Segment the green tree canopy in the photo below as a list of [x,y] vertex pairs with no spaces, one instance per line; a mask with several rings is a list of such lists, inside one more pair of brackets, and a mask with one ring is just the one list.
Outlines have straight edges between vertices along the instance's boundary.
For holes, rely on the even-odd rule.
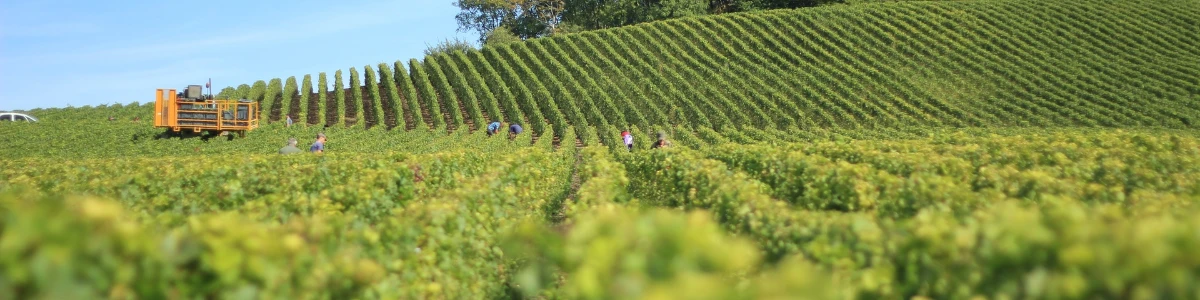
[[562,13],[566,0],[462,0],[454,3],[462,10],[456,17],[461,30],[480,32],[480,42],[484,42],[488,34],[501,27],[506,27],[515,35],[523,39],[538,37],[552,33],[560,21]]
[[568,0],[562,18],[564,22],[579,25],[587,29],[597,29],[622,26],[658,20],[707,14],[710,4],[708,0],[660,0],[656,1],[638,0]]
[[457,39],[446,39],[432,46],[428,46],[424,52],[426,56],[433,55],[441,53],[464,52],[477,49],[472,43]]
[[[461,31],[477,31],[480,35],[480,42],[486,44],[506,43],[512,40],[501,32],[507,32],[520,39],[534,38],[549,35],[623,26],[653,21],[698,15],[770,9],[793,8],[859,1],[882,1],[878,0],[461,0],[454,3],[461,11],[456,17]],[[494,35],[498,40],[488,42]]]
[[486,34],[483,42],[485,46],[497,46],[522,41],[519,37],[512,33],[511,29],[504,26],[501,26]]

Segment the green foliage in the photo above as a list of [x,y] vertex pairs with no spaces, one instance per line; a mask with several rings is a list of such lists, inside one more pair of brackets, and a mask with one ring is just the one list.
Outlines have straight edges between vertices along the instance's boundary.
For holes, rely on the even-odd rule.
[[383,124],[382,122],[383,114],[383,107],[379,88],[380,86],[374,70],[370,65],[364,67],[365,84],[364,88],[366,92],[363,99],[364,110],[366,127],[369,128]]
[[230,99],[235,96],[237,90],[232,87],[226,87],[221,89],[219,93],[216,95],[216,99]]
[[[908,0],[714,0],[674,0],[652,1],[623,0],[607,1],[585,0],[531,0],[511,1],[489,0],[470,0],[455,2],[461,11],[456,17],[460,30],[480,32],[480,42],[485,45],[498,45],[525,39],[631,25],[647,22],[702,15],[761,10],[795,8],[844,3],[853,4],[877,2],[912,1]],[[426,55],[433,55],[427,50]]]
[[446,129],[446,116],[443,115],[440,103],[445,103],[445,101],[441,100],[435,89],[430,77],[425,71],[421,63],[415,59],[411,59],[409,65],[411,72],[411,77],[416,89],[413,89],[419,93],[417,96],[421,99],[422,112],[426,114],[433,128],[442,129]]
[[[1191,299],[1198,294],[1200,134],[1196,129],[1197,61],[1188,45],[1199,7],[1186,1],[1080,2],[1038,1],[915,2],[845,5],[678,19],[431,56],[366,71],[366,96],[352,68],[350,102],[339,70],[331,97],[322,72],[317,103],[328,125],[345,125],[352,113],[370,124],[405,119],[404,130],[363,130],[365,126],[291,127],[267,122],[243,138],[165,138],[146,122],[109,122],[106,117],[150,119],[153,103],[35,110],[42,123],[0,123],[0,275],[0,298],[348,298],[423,299],[557,298],[1074,299]],[[303,106],[276,101],[296,89],[291,77],[284,89],[278,79],[239,88],[265,108]],[[492,137],[460,127],[501,117],[531,129],[514,140]],[[290,137],[309,145],[318,132],[329,136],[326,154],[274,155]],[[627,128],[635,138],[634,150],[625,150],[617,133]],[[673,144],[666,149],[648,149],[659,131]]]
[[313,97],[313,92],[312,77],[310,73],[303,76],[301,89],[300,90],[301,115],[297,121],[309,125],[313,125],[318,124],[318,120],[321,112],[320,97]]
[[341,70],[336,70],[334,76],[334,83],[333,87],[334,95],[334,102],[337,108],[335,116],[327,126],[342,125],[348,117],[347,116],[348,113],[353,113],[352,107],[348,101],[345,91],[345,87]]
[[284,224],[259,223],[238,214],[219,214],[192,216],[185,223],[162,230],[144,226],[119,203],[89,198],[39,198],[0,196],[5,246],[0,252],[0,259],[5,267],[5,284],[0,291],[7,298],[82,298],[111,297],[115,298],[188,296],[201,297],[299,297],[303,296],[348,297],[359,295],[386,275],[385,270],[375,261],[364,256],[357,246],[338,242],[344,238],[352,238],[355,233],[329,231],[327,226],[340,223],[336,219],[296,218]]
[[[485,85],[493,89],[487,93],[492,96],[494,100],[489,102],[487,106],[489,116],[491,117],[491,121],[500,120],[512,123],[522,123],[525,119],[518,103],[513,93],[499,76],[495,69],[486,61],[483,52],[474,52],[463,55],[468,57],[468,60],[465,64],[468,70],[469,75],[474,76],[469,81],[481,86]],[[536,132],[540,132],[541,128],[533,128]],[[464,57],[459,56],[460,60]]]
[[[489,84],[483,80],[475,66],[466,53],[456,53],[450,56],[454,62],[446,66],[459,68],[451,70],[460,74],[455,75],[451,75],[451,80],[455,80],[458,83],[452,85],[456,88],[456,92],[464,95],[464,97],[476,96],[477,100],[470,100],[464,101],[469,110],[477,111],[473,115],[479,115],[479,120],[475,123],[477,127],[483,127],[487,122],[499,120],[509,119],[501,113],[500,99],[497,98],[488,87]],[[473,57],[478,57],[479,53],[474,51]],[[486,118],[482,115],[486,112]],[[498,83],[493,83],[492,85],[498,85]],[[479,111],[481,106],[483,111]]]
[[238,99],[236,100],[245,99],[252,99],[250,96],[251,90],[251,86],[247,84],[242,84],[237,86],[236,92],[232,94],[236,97],[230,99]]
[[456,17],[460,30],[469,31],[475,31],[480,33],[480,42],[485,42],[487,34],[498,28],[508,28],[510,32],[523,39],[538,37],[553,33],[555,28],[561,19],[566,0],[462,0],[454,3],[460,10]]
[[479,108],[483,104],[480,98],[476,95],[475,91],[485,92],[487,89],[478,89],[466,83],[467,77],[455,66],[460,65],[460,61],[455,61],[456,56],[462,56],[463,52],[459,52],[441,56],[437,59],[443,63],[437,64],[441,69],[442,75],[446,77],[446,82],[458,99],[460,108],[466,112],[464,119],[470,121],[473,127],[467,128],[469,130],[478,130],[483,127],[487,123],[483,111]]
[[[745,143],[846,130],[857,133],[910,128],[1044,126],[1162,127],[1192,128],[1200,111],[1187,106],[1196,87],[1187,59],[1175,64],[1151,57],[1172,52],[1169,41],[1183,39],[1181,22],[1154,23],[1148,18],[1117,29],[1109,19],[1094,19],[1074,10],[1056,9],[1064,3],[1002,2],[949,2],[935,3],[914,2],[833,6],[674,20],[435,56],[395,77],[407,123],[438,126],[486,123],[482,118],[523,121],[537,135],[547,132],[545,123],[558,135],[574,130],[584,143],[617,146],[613,126],[672,131],[681,145],[692,147],[730,142]],[[1118,72],[1083,72],[1088,78],[1073,80],[1074,69],[1109,69],[1099,61],[1138,61],[1144,64],[1117,66],[1149,81],[1136,85]],[[1104,40],[1087,39],[1067,41],[1055,36],[1041,36],[1042,27],[1084,37],[1096,35],[1085,28],[1103,28],[1113,38]],[[1070,5],[1114,12],[1112,19],[1127,15],[1127,3],[1083,2]],[[997,23],[1008,15],[1045,11],[1054,15]],[[1161,43],[1143,46],[1140,32],[1162,32]],[[997,30],[1009,33],[1020,39],[990,39]],[[940,24],[955,24],[964,30],[951,30]]]
[[409,75],[408,70],[399,59],[394,64],[396,76],[397,86],[403,92],[402,96],[404,100],[405,113],[412,122],[408,122],[410,129],[427,129],[430,125],[422,115],[420,105],[420,99],[417,94],[413,79]]
[[283,101],[283,91],[282,80],[278,78],[275,78],[270,80],[263,95],[265,105],[261,106],[262,111],[266,117],[262,118],[262,121],[276,122],[281,120]]
[[293,75],[286,79],[282,94],[283,101],[281,102],[282,106],[281,111],[283,115],[281,118],[285,119],[290,116],[294,122],[300,122],[300,97],[296,79]]
[[348,88],[349,92],[345,100],[345,108],[346,112],[345,119],[345,126],[349,127],[361,124],[365,125],[367,117],[365,114],[363,88],[358,71],[353,66],[349,70],[350,76]]
[[[124,295],[152,296],[170,291],[184,295],[304,296],[407,298],[415,297],[484,298],[517,291],[530,295],[592,298],[721,295],[732,299],[811,295],[816,298],[1008,297],[1115,298],[1128,294],[1179,298],[1196,292],[1188,271],[1194,268],[1196,200],[1200,199],[1200,134],[1193,131],[1032,130],[836,131],[809,134],[809,142],[658,150],[613,151],[597,146],[576,151],[547,152],[545,139],[533,146],[462,131],[384,131],[353,128],[287,128],[271,123],[235,141],[105,139],[85,149],[68,145],[100,131],[114,137],[156,132],[136,123],[107,124],[101,114],[147,114],[152,105],[38,111],[48,119],[84,121],[5,124],[6,160],[0,161],[0,241],[16,247],[0,249],[13,290],[1,291],[10,297]],[[327,154],[271,155],[290,136],[308,140],[319,131],[331,137]],[[24,261],[47,261],[37,277]],[[61,197],[80,194],[115,200],[75,199]],[[122,222],[96,224],[92,214]],[[51,253],[68,253],[70,260],[49,260]],[[103,276],[79,277],[94,266]],[[691,211],[686,215],[641,206]],[[641,144],[650,139],[633,127]]]
[[454,39],[448,39],[441,41],[436,44],[431,46],[427,45],[427,47],[424,51],[425,56],[431,56],[441,54],[451,54],[457,52],[468,52],[476,49],[474,44],[456,38]]
[[462,128],[468,130],[471,128],[464,128],[465,120],[463,112],[461,108],[462,102],[455,93],[446,76],[442,70],[437,58],[433,56],[426,56],[423,62],[424,72],[435,89],[433,93],[435,93],[439,96],[437,102],[442,105],[441,111],[447,114],[450,127],[447,129],[453,129]]
[[[496,72],[488,79],[503,79],[504,85],[513,86],[511,90],[516,104],[527,118],[535,126],[532,126],[533,131],[539,134],[543,134],[547,131],[539,125],[544,123],[537,120],[546,120],[533,99],[533,93],[523,82],[523,81],[511,67],[505,62],[501,53],[497,48],[492,48],[483,50],[486,59],[493,64]],[[511,102],[507,108],[512,110],[513,106]],[[551,124],[559,124],[552,120]],[[560,135],[563,131],[555,131]]]
[[524,232],[518,231],[505,252],[528,255],[527,260],[547,260],[552,266],[529,265],[523,268],[517,275],[517,282],[526,296],[537,296],[541,287],[552,286],[556,280],[554,270],[560,270],[569,280],[559,288],[563,297],[577,299],[627,299],[647,297],[651,295],[666,296],[698,288],[717,289],[733,286],[736,281],[733,276],[751,271],[759,258],[755,247],[747,241],[732,239],[724,235],[718,226],[705,213],[697,212],[686,215],[673,214],[663,210],[655,210],[638,215],[620,209],[579,216],[568,235],[559,239],[549,230],[541,231],[526,227]]
[[265,97],[267,86],[265,81],[260,80],[254,82],[249,94],[250,98],[249,99],[257,102],[259,106],[260,110],[261,110],[268,106]]
[[[1115,298],[1131,295],[1136,298],[1173,298],[1196,294],[1198,288],[1182,282],[1195,282],[1196,278],[1187,274],[1196,267],[1194,251],[1187,251],[1198,245],[1193,232],[1183,229],[1197,225],[1195,213],[1181,217],[1153,217],[1125,215],[1107,206],[1091,207],[1066,198],[1053,200],[1043,208],[1028,208],[1012,202],[1000,203],[962,221],[946,214],[928,212],[896,228],[893,238],[898,252],[913,254],[903,257],[893,256],[893,264],[912,268],[914,274],[925,274],[898,280],[899,291],[905,294],[921,294],[941,298],[963,297],[967,295],[1022,296],[1038,298]],[[1168,280],[1166,276],[1184,276]]]
[[911,0],[719,0],[714,2],[711,7],[714,12],[731,12],[796,8],[835,4],[848,3],[875,2],[890,1],[913,1]]
[[490,47],[495,47],[513,43],[517,43],[523,40],[517,36],[507,27],[502,26],[491,30],[483,38],[483,46]]
[[327,125],[334,124],[339,110],[336,100],[329,96],[329,87],[326,74],[322,72],[318,74],[318,103],[320,107],[321,117],[323,118],[323,122],[317,123]]
[[385,63],[379,63],[378,66],[380,74],[380,86],[382,86],[381,96],[385,96],[387,101],[381,103],[384,114],[385,125],[390,129],[397,127],[405,128],[406,122],[403,116],[403,102],[398,89],[394,76],[392,72],[392,68]]
[[565,3],[565,8],[562,14],[562,21],[581,26],[588,29],[599,29],[629,25],[652,21],[700,15],[706,14],[709,6],[709,1],[703,0],[674,0],[652,1],[625,0],[611,1],[569,1]]
[[[1187,106],[1195,81],[1170,79],[1177,75],[1188,79],[1194,75],[1150,56],[1171,52],[1172,45],[1144,46],[1138,32],[1158,32],[1164,41],[1182,39],[1187,16],[1163,16],[1181,22],[1139,22],[1116,28],[1110,19],[1095,19],[1064,7],[1085,7],[1114,13],[1108,18],[1123,18],[1135,4],[1090,1],[1068,4],[1061,2],[1001,2],[963,2],[949,1],[939,3],[905,2],[870,5],[846,5],[673,20],[593,33],[551,38],[481,51],[500,78],[496,80],[485,70],[478,80],[465,73],[465,86],[480,85],[477,80],[504,84],[517,102],[534,104],[533,110],[519,108],[527,115],[536,110],[553,126],[597,126],[648,122],[641,126],[689,126],[700,143],[743,142],[754,139],[725,131],[747,132],[744,127],[771,128],[787,132],[820,128],[884,128],[957,126],[1135,126],[1194,127],[1196,110]],[[1120,67],[1164,84],[1135,84],[1114,72],[1088,73],[1086,80],[1070,80],[1075,72],[1044,65],[1075,66],[1066,69],[1107,69],[1098,62],[1111,60],[1102,57],[1119,57],[1146,62],[1145,68],[1128,64]],[[1047,27],[1085,37],[1098,34],[1086,28],[1111,32],[1112,39],[1067,40],[1040,33]],[[1051,15],[1014,22],[996,22],[1009,16],[1044,11]],[[1016,39],[991,39],[999,31],[1013,34]],[[935,55],[923,49],[935,49],[947,55]],[[722,134],[716,137],[703,126]],[[512,72],[500,66],[502,60]]]

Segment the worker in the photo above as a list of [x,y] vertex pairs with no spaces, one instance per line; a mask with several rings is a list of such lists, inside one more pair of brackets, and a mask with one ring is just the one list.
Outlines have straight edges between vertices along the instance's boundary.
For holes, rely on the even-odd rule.
[[289,127],[293,125],[293,120],[291,116],[289,115],[287,115],[286,122],[286,127]]
[[633,137],[630,132],[627,130],[621,133],[623,140],[629,151],[632,151],[633,147]]
[[513,123],[509,127],[509,139],[512,139],[522,132],[522,127],[518,124]]
[[322,133],[318,133],[315,141],[310,148],[310,152],[317,153],[323,153],[325,148],[326,136]]
[[289,138],[287,145],[279,150],[279,154],[293,154],[302,152],[302,150],[297,147],[298,141],[296,138]]
[[502,125],[499,121],[492,121],[487,127],[487,131],[486,129],[487,135],[489,137],[497,133],[499,129]]
[[652,146],[652,148],[666,148],[671,144],[666,140],[666,136],[665,133],[661,132],[660,131],[657,135],[658,139],[657,140]]

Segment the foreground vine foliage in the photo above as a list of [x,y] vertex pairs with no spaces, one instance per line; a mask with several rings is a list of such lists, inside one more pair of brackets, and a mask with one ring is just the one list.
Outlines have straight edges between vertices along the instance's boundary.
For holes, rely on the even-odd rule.
[[613,298],[764,297],[810,295],[812,299],[897,297],[1186,298],[1196,294],[1200,185],[1200,139],[1177,132],[1060,130],[1046,133],[1000,134],[947,133],[919,139],[818,141],[806,143],[723,145],[708,148],[628,151],[594,147],[552,150],[529,145],[513,146],[521,155],[449,149],[430,154],[388,153],[336,153],[290,156],[272,155],[102,158],[71,160],[27,157],[0,161],[0,259],[5,267],[0,291],[7,297],[154,296],[392,298],[471,298],[490,297]]

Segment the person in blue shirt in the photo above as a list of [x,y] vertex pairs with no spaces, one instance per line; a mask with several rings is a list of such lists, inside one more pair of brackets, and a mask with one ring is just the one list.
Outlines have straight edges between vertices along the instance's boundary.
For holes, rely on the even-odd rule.
[[487,131],[486,129],[487,135],[489,137],[497,133],[499,129],[502,125],[499,121],[492,121],[487,127]]
[[310,152],[317,153],[323,153],[325,148],[326,136],[322,133],[318,133],[317,138],[310,148]]
[[521,126],[517,124],[513,124],[509,126],[509,139],[513,139],[514,138],[523,131]]

